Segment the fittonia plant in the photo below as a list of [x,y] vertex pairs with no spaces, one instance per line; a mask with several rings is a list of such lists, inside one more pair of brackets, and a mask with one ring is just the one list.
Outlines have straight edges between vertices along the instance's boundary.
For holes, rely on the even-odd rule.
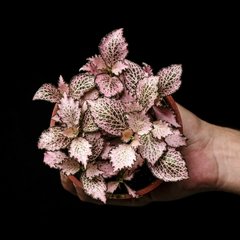
[[133,197],[137,197],[135,190],[129,186],[129,182],[134,178],[134,174],[140,170],[143,165],[147,166],[154,177],[166,181],[174,182],[188,178],[186,165],[178,148],[185,145],[185,138],[181,133],[173,111],[166,103],[164,97],[172,94],[178,89],[181,83],[180,79],[182,71],[181,65],[174,65],[161,69],[155,76],[149,65],[145,64],[141,66],[125,58],[128,53],[127,44],[123,35],[123,29],[117,29],[103,38],[99,46],[99,54],[87,59],[89,61],[80,69],[80,73],[72,78],[69,84],[60,76],[57,88],[51,84],[43,84],[34,96],[32,100],[45,100],[56,104],[57,110],[53,118],[56,122],[55,126],[50,127],[41,134],[38,144],[39,149],[45,149],[44,162],[51,167],[58,169],[66,175],[75,175],[81,180],[85,193],[106,203],[107,193],[113,193],[121,186],[125,186],[126,191]]

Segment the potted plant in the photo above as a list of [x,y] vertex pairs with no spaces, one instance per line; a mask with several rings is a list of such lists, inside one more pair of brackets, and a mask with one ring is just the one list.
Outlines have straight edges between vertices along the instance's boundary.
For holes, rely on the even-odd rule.
[[117,29],[105,36],[99,46],[99,54],[87,59],[87,63],[80,68],[80,73],[74,76],[68,85],[61,75],[57,87],[51,84],[43,84],[33,97],[34,100],[45,100],[55,104],[51,120],[50,127],[41,134],[38,144],[38,149],[44,149],[44,162],[51,167],[58,169],[70,179],[76,187],[82,187],[86,194],[105,203],[107,198],[118,197],[126,198],[131,197],[138,197],[154,189],[163,181],[178,181],[188,178],[186,164],[179,150],[181,146],[185,145],[186,140],[182,133],[181,119],[176,105],[171,95],[180,87],[182,70],[181,65],[172,65],[162,69],[155,76],[151,67],[145,63],[141,66],[127,59],[127,44],[123,35],[123,29]]

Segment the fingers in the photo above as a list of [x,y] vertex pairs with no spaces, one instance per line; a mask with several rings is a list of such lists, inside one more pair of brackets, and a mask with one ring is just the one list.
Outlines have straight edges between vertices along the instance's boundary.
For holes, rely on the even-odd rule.
[[167,182],[163,183],[155,190],[150,193],[152,201],[169,201],[176,200],[192,195],[197,192],[187,187],[189,179],[185,180],[183,180],[179,182]]
[[149,194],[145,196],[140,196],[139,198],[123,199],[120,200],[116,199],[108,199],[107,202],[108,205],[116,206],[120,206],[135,207],[139,207],[144,206],[152,202],[151,197]]
[[202,120],[195,115],[191,112],[190,111],[183,107],[179,104],[177,104],[178,108],[180,112],[181,117],[183,125],[183,132],[186,137],[192,141],[194,141],[195,138],[200,129]]

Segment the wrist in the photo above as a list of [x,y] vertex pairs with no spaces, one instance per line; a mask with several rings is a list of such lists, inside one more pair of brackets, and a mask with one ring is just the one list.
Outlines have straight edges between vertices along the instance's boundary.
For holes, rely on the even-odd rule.
[[239,131],[227,128],[215,126],[214,149],[214,154],[217,162],[218,168],[218,173],[217,190],[236,193],[240,195],[240,133]]

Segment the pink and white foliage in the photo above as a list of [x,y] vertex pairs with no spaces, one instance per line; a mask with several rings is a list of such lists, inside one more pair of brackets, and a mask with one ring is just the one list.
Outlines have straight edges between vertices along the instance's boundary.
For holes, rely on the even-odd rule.
[[123,92],[121,96],[120,100],[123,104],[133,102],[131,103],[136,102],[136,96],[132,96],[132,95],[128,93],[128,91],[124,88]]
[[120,61],[124,60],[128,53],[127,47],[128,45],[126,42],[125,38],[123,36],[123,29],[118,29],[113,31],[103,38],[99,46],[99,50],[102,57],[107,66],[111,68]]
[[65,137],[73,139],[74,138],[78,136],[79,132],[79,127],[68,127],[70,128],[65,128],[62,133],[63,133],[63,134]]
[[96,100],[88,103],[90,103],[90,107],[91,113],[94,118],[95,123],[99,126],[98,127],[113,135],[120,136],[122,131],[126,128],[126,122],[124,112],[124,107],[122,103],[118,100],[106,98],[100,98]]
[[114,149],[110,152],[110,162],[112,163],[114,170],[114,171],[124,169],[122,168],[127,168],[131,167],[134,163],[136,159],[136,154],[134,150],[130,145],[126,144],[120,144],[119,146]]
[[104,160],[109,159],[110,158],[109,154],[110,152],[113,148],[113,146],[111,146],[109,142],[106,142],[104,146],[101,154],[101,158]]
[[166,144],[164,141],[160,141],[154,138],[151,133],[148,133],[148,134],[141,136],[140,141],[141,145],[139,147],[139,151],[142,157],[146,159],[151,165],[154,165],[163,154],[166,149]]
[[157,75],[159,76],[159,82],[160,92],[162,97],[167,96],[172,94],[180,88],[181,82],[182,66],[180,65],[171,65],[171,66],[164,68],[159,71]]
[[101,74],[97,76],[96,77],[95,81],[98,86],[101,93],[104,94],[105,97],[112,97],[116,95],[116,94],[120,94],[123,90],[123,85],[119,78],[112,76],[107,75],[109,74]]
[[80,165],[76,160],[71,158],[68,158],[63,161],[63,162],[58,165],[58,167],[61,171],[63,173],[68,176],[71,175],[73,175],[77,173],[80,169]]
[[167,152],[162,159],[161,159],[153,166],[149,164],[149,168],[150,168],[154,176],[166,182],[173,182],[182,180],[188,178],[188,174],[185,161],[183,159],[180,152],[175,150],[174,148],[169,148]]
[[110,181],[112,182],[108,182],[107,185],[107,192],[110,193],[114,193],[114,191],[118,188],[119,184],[119,182],[117,181]]
[[143,135],[149,133],[149,132],[152,128],[152,123],[150,121],[149,117],[145,114],[141,112],[132,112],[134,113],[129,113],[127,116],[127,122],[129,126],[133,131],[134,133],[138,133],[139,135]]
[[122,132],[122,135],[121,140],[125,143],[126,143],[130,142],[133,138],[133,134],[134,134],[131,128],[129,128],[125,130]]
[[103,172],[102,176],[105,178],[109,178],[113,176],[116,176],[117,175],[119,171],[114,171],[114,169],[111,163],[107,161],[100,161],[98,162],[97,163],[98,169]]
[[140,135],[136,134],[135,133],[133,139],[130,143],[131,147],[133,147],[136,151],[137,149],[141,144],[140,141]]
[[173,111],[167,108],[153,106],[153,109],[155,113],[156,117],[158,120],[162,120],[167,122],[174,126],[175,127],[180,127],[180,126],[176,119],[176,116]]
[[186,144],[186,136],[185,138],[181,132],[177,129],[175,130],[173,130],[172,134],[167,136],[165,139],[166,143],[170,146],[175,148],[183,146],[187,145]]
[[117,76],[118,76],[124,71],[122,70],[126,70],[128,67],[127,62],[126,64],[125,60],[121,61],[119,61],[114,64],[111,69],[112,73],[116,75]]
[[70,145],[69,151],[70,157],[75,157],[80,164],[81,162],[86,169],[87,163],[88,159],[89,161],[89,156],[93,155],[92,154],[91,148],[92,146],[87,140],[81,137],[79,137],[74,139],[73,139]]
[[134,175],[144,163],[145,161],[141,156],[140,154],[136,153],[136,160],[132,166],[131,169],[127,169],[124,173],[123,176],[123,180],[125,180],[129,181],[133,179],[134,177]]
[[82,174],[81,179],[83,185],[83,189],[86,193],[86,194],[91,196],[95,199],[98,199],[105,203],[106,203],[106,193],[107,187],[105,182],[103,178],[102,177],[92,178],[93,179],[88,178],[85,174]]
[[64,80],[61,74],[59,77],[58,86],[58,88],[61,94],[63,95],[64,93],[69,94],[69,86]]
[[131,188],[125,183],[124,184],[128,192],[128,194],[135,198],[139,197],[138,196],[136,193],[136,191]]
[[[141,177],[149,174],[164,181],[179,181],[188,177],[186,164],[177,148],[186,145],[186,139],[181,132],[180,120],[176,117],[175,108],[171,106],[168,95],[173,93],[180,87],[182,70],[181,65],[172,65],[159,71],[156,77],[150,65],[143,63],[143,66],[126,59],[128,52],[126,40],[123,36],[123,29],[117,29],[105,36],[99,46],[99,54],[87,59],[87,63],[80,68],[81,73],[74,76],[68,85],[60,74],[57,88],[51,84],[44,84],[34,95],[33,100],[45,100],[56,104],[52,118],[56,125],[43,131],[39,139],[38,147],[45,150],[44,157],[44,163],[59,170],[66,175],[75,175],[82,183],[84,192],[94,198],[106,203],[107,193],[127,193],[134,197],[138,197],[133,186]],[[146,167],[152,171],[145,173]]]
[[125,112],[128,113],[135,112],[139,112],[143,110],[143,108],[138,102],[134,101],[130,102],[125,102],[123,103],[125,108]]
[[144,78],[143,80],[139,81],[137,86],[136,93],[138,101],[146,110],[146,111],[154,105],[154,101],[155,101],[158,95],[158,78],[156,77],[150,77],[148,78]]
[[164,138],[173,133],[173,131],[170,125],[167,123],[161,120],[160,120],[153,122],[153,128],[152,133],[154,137],[159,139],[160,141],[163,137]]
[[134,178],[134,174],[135,172],[131,170],[133,169],[130,170],[125,170],[125,171],[123,175],[123,180],[126,181],[124,180],[128,181],[132,180]]
[[85,65],[80,68],[79,71],[85,71],[90,73],[96,76],[98,74],[102,72],[102,70],[106,69],[106,65],[104,61],[100,55],[96,55],[87,59],[88,61]]
[[103,172],[99,170],[97,164],[90,163],[87,165],[86,176],[87,178],[91,179],[95,177],[97,177],[103,174]]
[[71,140],[65,136],[63,134],[63,129],[60,127],[53,126],[55,127],[51,127],[43,132],[40,137],[39,139],[38,146],[39,149],[45,149],[49,151],[53,151],[58,150],[65,148],[70,144]]
[[133,165],[131,169],[131,171],[135,171],[136,170],[140,168],[138,167],[140,167],[144,164],[145,160],[141,157],[141,155],[137,153],[136,156],[136,160]]
[[61,98],[61,94],[60,92],[54,85],[46,83],[41,86],[35,94],[33,98],[33,100],[43,100],[48,101],[52,103],[58,103]]
[[58,168],[59,164],[63,162],[67,157],[68,159],[68,156],[64,153],[60,151],[46,151],[44,154],[44,163],[48,165],[49,167],[54,168]]
[[144,71],[139,65],[135,63],[128,60],[128,61],[125,62],[128,64],[128,68],[126,70],[123,74],[123,75],[125,86],[130,95],[135,96],[136,94],[136,88],[139,81],[143,79],[146,75]]
[[97,89],[93,89],[91,90],[84,94],[84,95],[81,100],[85,102],[85,101],[90,100],[95,100],[99,98],[99,91]]
[[69,89],[70,87],[69,92],[70,96],[77,100],[79,100],[85,93],[89,91],[95,87],[94,78],[94,76],[87,73],[83,73],[85,74],[79,74],[74,76],[71,81],[70,84]]
[[90,161],[92,161],[98,158],[102,151],[104,146],[104,139],[102,138],[100,133],[98,132],[94,132],[96,133],[90,133],[86,134],[85,139],[86,137],[86,140],[90,143],[92,147],[91,148],[92,154],[89,158]]
[[81,110],[79,106],[79,102],[78,101],[74,101],[74,99],[70,97],[67,97],[67,94],[65,93],[64,92],[63,97],[60,101],[60,104],[58,104],[59,111],[58,109],[57,113],[59,117],[60,117],[61,121],[67,125],[67,127],[73,127],[78,125],[79,123],[80,116],[81,112]]
[[94,132],[98,130],[99,129],[94,120],[91,114],[90,110],[87,110],[84,115],[82,123],[82,126],[83,132]]
[[153,76],[153,71],[151,66],[146,63],[143,63],[143,68],[142,68],[145,73],[146,73],[147,77]]

